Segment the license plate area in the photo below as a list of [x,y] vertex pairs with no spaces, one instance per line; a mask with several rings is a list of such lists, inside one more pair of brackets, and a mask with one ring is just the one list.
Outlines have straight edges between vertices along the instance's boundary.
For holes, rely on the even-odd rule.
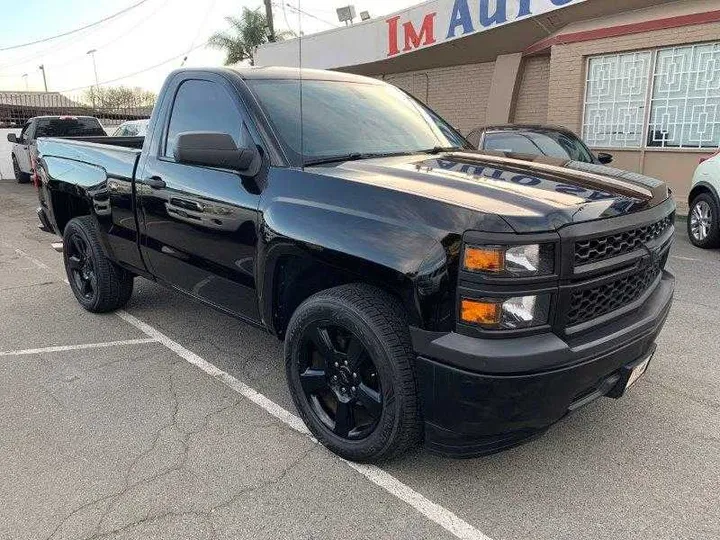
[[652,354],[642,361],[630,371],[628,379],[626,384],[625,389],[626,390],[632,386],[647,370],[647,368],[651,360]]
[[619,373],[620,377],[618,381],[611,391],[607,395],[608,397],[619,398],[645,374],[654,355],[655,351],[655,346],[654,348],[639,359],[622,367]]

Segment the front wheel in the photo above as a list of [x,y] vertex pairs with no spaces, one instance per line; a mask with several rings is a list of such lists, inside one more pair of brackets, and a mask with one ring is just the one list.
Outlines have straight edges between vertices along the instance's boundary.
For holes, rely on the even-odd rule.
[[713,196],[709,193],[701,193],[692,200],[689,213],[687,220],[688,236],[693,245],[702,248],[714,248],[720,246],[720,228],[718,206],[717,202]]
[[65,267],[69,283],[77,300],[85,310],[97,313],[113,311],[122,307],[127,303],[132,293],[134,276],[108,259],[102,251],[98,231],[94,221],[89,215],[70,220],[65,229],[63,239],[63,254]]
[[294,403],[306,424],[315,437],[332,451],[344,458],[356,461],[379,461],[398,455],[417,443],[421,434],[421,421],[408,324],[400,303],[382,290],[361,284],[341,286],[317,293],[300,305],[291,318],[286,335],[285,351],[286,373]]
[[18,183],[28,183],[30,180],[30,175],[27,173],[23,173],[20,168],[16,157],[13,153],[12,157],[12,161],[14,176]]

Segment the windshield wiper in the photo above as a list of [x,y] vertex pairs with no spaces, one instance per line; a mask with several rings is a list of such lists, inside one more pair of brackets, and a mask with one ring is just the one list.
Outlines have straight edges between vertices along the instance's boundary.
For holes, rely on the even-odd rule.
[[321,158],[313,159],[304,161],[304,166],[309,166],[330,163],[358,160],[363,158],[363,154],[359,153],[352,153],[348,154]]
[[437,154],[445,152],[449,152],[465,150],[465,148],[456,146],[447,147],[435,146],[434,148],[419,151],[418,153],[433,154]]
[[306,160],[303,166],[309,166],[341,162],[384,157],[389,157],[405,155],[413,153],[409,151],[405,151],[401,152],[389,152],[361,153],[359,152],[342,155]]
[[418,154],[439,154],[439,153],[465,150],[465,148],[459,147],[443,147],[437,146],[430,149],[414,151],[410,150],[406,151],[392,152],[362,153],[358,152],[341,155],[324,157],[306,160],[303,166],[309,166],[367,159],[383,157],[389,157]]

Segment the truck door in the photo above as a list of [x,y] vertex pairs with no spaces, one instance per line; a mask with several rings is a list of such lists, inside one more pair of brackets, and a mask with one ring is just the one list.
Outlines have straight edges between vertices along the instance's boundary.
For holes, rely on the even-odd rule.
[[31,168],[29,154],[29,148],[30,140],[33,136],[35,123],[31,120],[25,124],[18,138],[18,142],[15,144],[14,151],[20,170],[24,173],[31,173]]
[[174,142],[180,132],[205,131],[228,133],[239,144],[249,121],[240,97],[224,78],[211,74],[203,74],[198,77],[169,82],[151,141],[137,174],[136,189],[140,210],[141,252],[151,271],[158,279],[228,311],[253,321],[259,321],[255,274],[259,195],[254,182],[249,182],[234,171],[179,163],[173,157]]

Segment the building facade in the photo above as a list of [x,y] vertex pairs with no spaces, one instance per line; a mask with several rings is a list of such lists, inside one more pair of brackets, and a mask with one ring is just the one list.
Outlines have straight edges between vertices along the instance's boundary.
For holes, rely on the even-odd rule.
[[685,207],[692,174],[700,159],[716,151],[720,144],[720,0],[436,0],[384,18],[303,38],[301,55],[296,41],[268,45],[258,52],[258,65],[297,65],[301,57],[303,67],[331,68],[378,77],[406,90],[437,111],[464,134],[482,125],[510,122],[564,125],[582,136],[592,149],[613,154],[617,167],[661,178],[672,186],[681,210]]

